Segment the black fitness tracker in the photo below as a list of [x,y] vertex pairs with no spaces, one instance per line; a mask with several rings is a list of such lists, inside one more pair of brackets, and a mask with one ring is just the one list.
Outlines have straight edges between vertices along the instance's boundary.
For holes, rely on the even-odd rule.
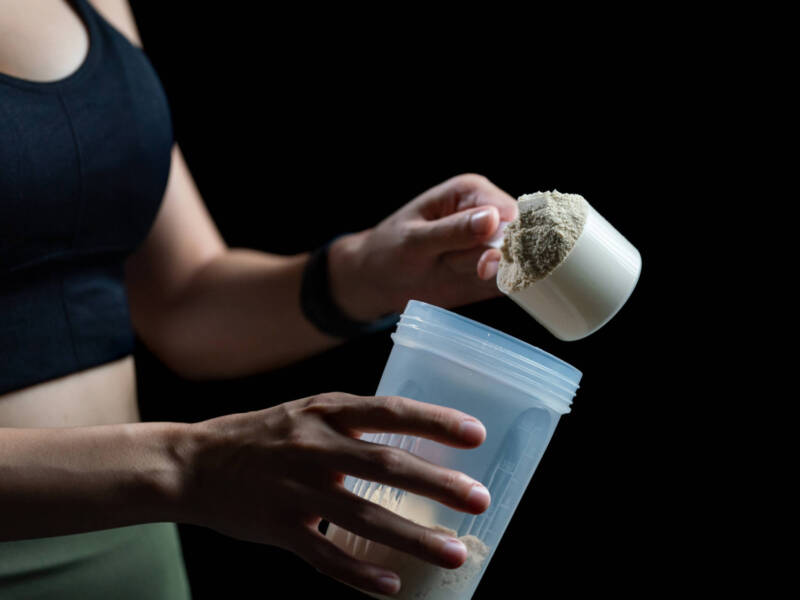
[[386,330],[395,325],[400,317],[398,313],[391,313],[371,322],[363,322],[354,320],[345,315],[336,304],[331,294],[328,267],[328,251],[332,243],[341,236],[337,236],[313,251],[304,269],[300,297],[301,310],[309,321],[322,332],[335,337],[349,339]]

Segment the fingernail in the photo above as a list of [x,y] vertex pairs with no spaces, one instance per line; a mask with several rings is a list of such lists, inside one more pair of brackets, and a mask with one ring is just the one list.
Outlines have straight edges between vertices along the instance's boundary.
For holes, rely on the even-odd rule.
[[473,443],[477,443],[481,442],[485,439],[486,433],[485,427],[479,422],[472,420],[465,420],[461,422],[459,433],[460,437],[469,439]]
[[454,563],[462,562],[466,557],[467,550],[463,543],[457,539],[448,537],[443,537],[444,544],[443,547],[443,552],[447,557],[448,560]]
[[444,538],[444,546],[442,546],[442,553],[447,557],[447,561],[453,564],[458,564],[463,562],[467,557],[467,547],[455,538],[449,538]]
[[470,225],[471,231],[475,234],[485,234],[489,232],[492,224],[492,209],[484,209],[471,215],[470,220]]
[[467,495],[467,502],[472,505],[484,506],[488,507],[491,501],[490,494],[488,490],[481,484],[475,484]]
[[485,272],[485,278],[489,279],[496,276],[499,269],[499,260],[493,260],[486,263]]
[[392,575],[385,575],[377,578],[376,581],[377,585],[382,593],[387,594],[394,594],[398,592],[400,587],[400,582],[398,578]]

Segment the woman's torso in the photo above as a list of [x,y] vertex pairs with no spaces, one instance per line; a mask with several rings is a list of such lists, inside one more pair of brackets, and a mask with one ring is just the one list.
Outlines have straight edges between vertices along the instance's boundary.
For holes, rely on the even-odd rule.
[[[122,261],[143,238],[163,195],[172,138],[166,100],[145,57],[83,0],[72,3],[54,0],[2,0],[0,7],[0,427],[78,427],[139,421],[132,336],[122,273]],[[190,590],[175,523],[147,523],[89,532],[0,543],[0,596],[5,600],[52,597],[189,600]]]
[[[0,427],[71,427],[139,421],[136,392],[134,357],[130,354],[121,358],[0,395]],[[51,82],[66,79],[81,68],[88,55],[90,44],[90,33],[87,26],[70,2],[49,0],[4,0],[0,17],[0,73],[32,82]]]

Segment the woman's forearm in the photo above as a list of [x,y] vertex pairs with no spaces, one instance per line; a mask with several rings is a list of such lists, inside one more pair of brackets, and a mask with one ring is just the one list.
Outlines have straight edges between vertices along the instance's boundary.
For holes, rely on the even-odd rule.
[[303,271],[309,255],[280,256],[249,249],[233,248],[212,260],[196,273],[170,306],[160,312],[156,347],[151,348],[164,363],[182,376],[193,379],[221,378],[243,376],[282,366],[337,345],[343,341],[321,333],[303,316],[300,305],[300,290]]
[[175,423],[133,423],[87,427],[30,429],[0,428],[0,541],[4,541],[69,534],[151,522],[178,521],[185,457],[182,450],[186,425]]

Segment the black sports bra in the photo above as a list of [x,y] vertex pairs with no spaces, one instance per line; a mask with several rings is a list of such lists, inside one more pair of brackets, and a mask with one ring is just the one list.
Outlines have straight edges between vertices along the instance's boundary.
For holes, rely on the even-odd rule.
[[173,134],[167,99],[156,74],[143,51],[132,44],[84,0],[72,0],[91,37],[88,55],[76,72],[56,82],[35,82],[0,74],[0,394],[121,358],[132,352],[134,339],[123,276],[123,262],[146,237],[161,203],[169,171]]

